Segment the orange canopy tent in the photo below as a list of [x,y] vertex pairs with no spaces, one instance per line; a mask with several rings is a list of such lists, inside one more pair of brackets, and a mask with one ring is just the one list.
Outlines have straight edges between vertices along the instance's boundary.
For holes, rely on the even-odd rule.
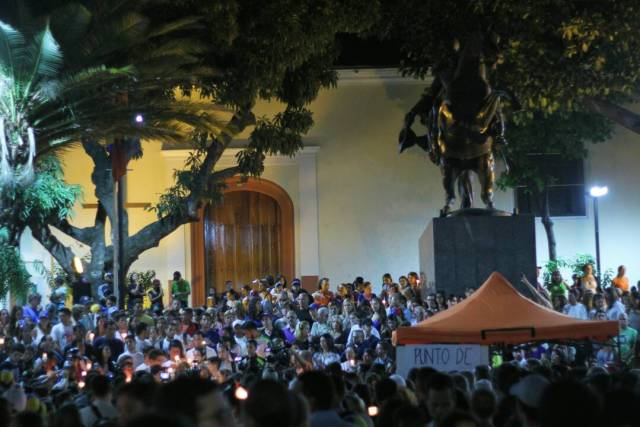
[[583,321],[561,314],[537,304],[521,295],[500,273],[494,272],[480,288],[464,301],[411,327],[400,327],[394,337],[395,344],[426,344],[430,343],[449,344],[495,344],[500,343],[515,344],[543,340],[562,340],[605,339],[619,335],[619,325],[617,321]]

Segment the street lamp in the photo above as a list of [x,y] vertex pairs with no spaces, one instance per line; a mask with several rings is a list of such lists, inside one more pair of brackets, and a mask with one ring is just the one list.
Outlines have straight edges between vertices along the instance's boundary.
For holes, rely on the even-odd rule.
[[608,194],[608,186],[593,186],[590,190],[590,194],[593,199],[594,222],[595,230],[596,259],[596,268],[599,285],[600,283],[601,276],[600,257],[599,232],[598,202],[598,199]]

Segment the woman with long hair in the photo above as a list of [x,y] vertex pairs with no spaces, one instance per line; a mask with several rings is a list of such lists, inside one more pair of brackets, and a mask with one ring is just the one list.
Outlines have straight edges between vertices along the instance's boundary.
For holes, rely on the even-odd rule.
[[134,272],[129,275],[129,284],[127,288],[127,293],[128,297],[127,304],[127,309],[132,310],[135,305],[139,303],[142,304],[144,295],[144,288],[139,279],[138,274]]
[[24,324],[23,311],[22,307],[17,305],[12,307],[10,315],[9,322],[8,332],[10,336],[15,337],[19,328]]
[[249,297],[248,302],[247,309],[247,313],[244,320],[250,320],[256,323],[257,326],[260,327],[262,326],[261,318],[262,308],[261,301],[259,297]]
[[376,298],[373,298],[370,305],[373,313],[372,317],[372,322],[374,327],[379,331],[380,331],[382,327],[385,323],[387,318],[387,314],[385,308],[380,299]]
[[319,351],[315,352],[313,356],[313,360],[315,368],[321,370],[327,368],[330,364],[335,363],[340,363],[340,358],[339,354],[335,350],[332,336],[329,334],[325,334],[320,337],[319,344]]
[[152,311],[156,313],[161,313],[164,309],[164,305],[163,301],[164,293],[161,284],[160,280],[154,279],[152,282],[152,288],[148,291],[148,295],[150,302]]
[[344,300],[342,304],[342,313],[341,317],[343,322],[343,328],[347,330],[350,326],[349,319],[351,314],[356,312],[354,303],[350,300]]
[[333,342],[334,346],[338,351],[343,351],[346,345],[348,337],[348,331],[345,331],[342,320],[337,317],[333,317],[330,322],[331,330],[331,335]]
[[295,341],[293,342],[293,346],[297,347],[298,350],[308,350],[310,343],[310,327],[308,321],[299,321],[296,326],[294,336],[295,334]]

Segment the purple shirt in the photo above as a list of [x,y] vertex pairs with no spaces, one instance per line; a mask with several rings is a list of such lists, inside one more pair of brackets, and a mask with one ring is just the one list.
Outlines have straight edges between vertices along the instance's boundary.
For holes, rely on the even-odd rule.
[[295,334],[293,330],[291,329],[289,325],[288,325],[282,329],[282,331],[286,340],[289,344],[292,344],[295,340]]

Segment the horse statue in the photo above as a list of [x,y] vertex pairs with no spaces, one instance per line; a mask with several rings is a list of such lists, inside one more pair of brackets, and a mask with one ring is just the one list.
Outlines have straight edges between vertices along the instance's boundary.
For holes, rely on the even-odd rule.
[[[450,66],[434,72],[434,81],[422,96],[420,100],[406,116],[404,126],[399,136],[399,153],[416,144],[427,151],[432,162],[440,167],[447,200],[439,215],[446,216],[451,213],[451,208],[455,198],[455,188],[457,184],[462,209],[471,208],[473,203],[473,194],[470,172],[476,172],[481,186],[481,197],[487,209],[494,209],[493,198],[494,176],[494,154],[507,143],[504,137],[505,127],[501,109],[501,97],[505,96],[503,91],[494,90],[489,83],[488,73],[495,63],[491,54],[487,55],[482,36],[473,34],[469,39],[457,58],[453,58]],[[411,128],[416,116],[420,116],[421,121],[427,128],[427,134],[418,137]]]

